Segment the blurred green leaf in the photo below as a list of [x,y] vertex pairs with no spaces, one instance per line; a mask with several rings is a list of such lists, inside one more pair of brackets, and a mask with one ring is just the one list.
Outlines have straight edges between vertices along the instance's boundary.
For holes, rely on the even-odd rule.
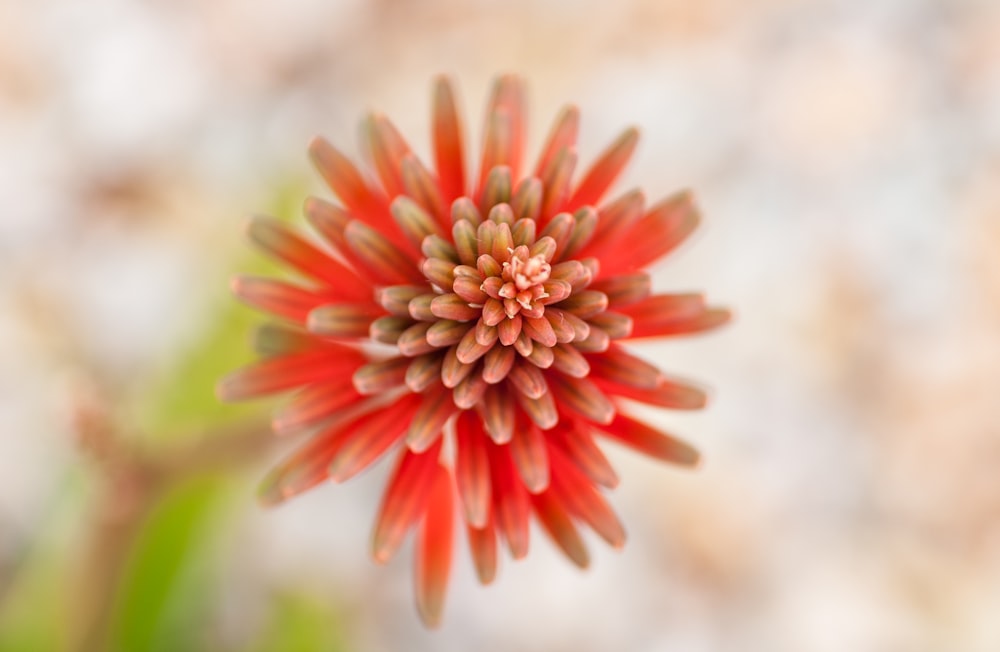
[[[202,472],[196,476],[176,478],[145,516],[126,557],[107,636],[110,649],[125,652],[199,650],[211,639],[216,606],[212,600],[215,591],[209,553],[231,522],[225,514],[255,501],[254,494],[231,474]],[[184,435],[205,436],[222,426],[266,410],[267,402],[225,406],[216,399],[214,389],[220,377],[254,360],[250,345],[253,329],[268,318],[243,306],[227,294],[229,271],[204,280],[205,285],[219,290],[204,334],[182,350],[172,351],[170,369],[163,369],[159,379],[143,388],[143,395],[131,413],[137,417],[129,429],[150,434],[143,454],[155,454],[156,447]],[[73,585],[81,554],[80,536],[54,534],[64,521],[54,516],[48,521],[13,578],[0,605],[0,650],[21,652],[65,649],[63,604],[72,609],[67,590],[81,588]],[[338,626],[329,606],[301,596],[276,599],[275,608],[253,650],[342,650],[337,634]],[[305,184],[297,181],[285,185],[275,196],[270,213],[299,223]],[[282,275],[281,268],[247,248],[237,270],[247,274]],[[74,513],[88,509],[77,499],[72,508]],[[234,228],[234,242],[242,235]]]
[[36,534],[37,540],[44,543],[30,551],[19,563],[0,603],[0,652],[42,651],[63,649],[65,645],[63,638],[65,627],[60,626],[61,610],[66,600],[65,592],[66,578],[71,576],[74,569],[70,565],[70,559],[64,537],[58,535],[49,527]]
[[[235,271],[220,273],[217,277],[206,279],[206,284],[219,290],[213,300],[219,309],[211,316],[207,332],[183,351],[178,351],[173,357],[181,361],[168,370],[164,377],[150,388],[141,411],[141,419],[146,431],[173,438],[186,433],[194,433],[208,426],[222,425],[266,408],[267,400],[244,404],[224,404],[215,397],[215,386],[222,377],[251,362],[255,357],[251,345],[253,333],[257,326],[267,321],[268,317],[239,303],[228,291],[230,277],[236,273],[281,277],[285,269],[254,250],[247,244],[241,230],[234,229],[233,239],[243,241],[245,255],[240,257]],[[301,206],[307,193],[303,180],[293,180],[279,187],[272,201],[269,212],[284,220],[301,224]]]
[[225,303],[216,321],[216,326],[208,336],[185,354],[184,360],[170,375],[171,380],[160,383],[152,391],[156,398],[146,406],[143,416],[147,431],[157,434],[156,439],[175,438],[184,434],[196,434],[210,427],[230,423],[261,408],[257,406],[223,404],[216,397],[214,387],[221,377],[252,361],[250,340],[253,327],[262,320],[259,315],[225,297]]
[[207,475],[186,482],[168,492],[149,515],[135,543],[117,599],[112,627],[113,649],[132,652],[182,650],[193,650],[210,614],[210,577],[206,570],[205,547],[215,524],[221,523],[217,517],[226,497],[227,477],[216,475]]
[[339,633],[341,629],[337,615],[328,602],[315,597],[299,594],[277,596],[272,604],[271,619],[254,646],[250,648],[253,652],[336,652],[346,649]]
[[[126,652],[194,650],[204,641],[212,619],[212,589],[206,553],[212,540],[230,520],[223,517],[232,499],[243,505],[255,502],[252,491],[231,496],[232,478],[217,474],[190,479],[173,488],[150,513],[135,543],[118,598],[112,633],[114,649]],[[183,359],[151,393],[142,419],[155,440],[205,432],[267,408],[267,402],[239,405],[223,405],[215,396],[214,386],[223,376],[251,362],[254,357],[250,344],[254,328],[268,318],[247,308],[222,291],[217,298],[219,309],[204,337],[180,354]],[[276,196],[270,212],[280,217],[300,214],[304,194],[301,183],[287,184]],[[280,275],[276,265],[262,256],[250,253],[249,246],[239,273]],[[228,288],[228,275],[206,281],[220,288]],[[234,231],[234,239],[243,235]]]

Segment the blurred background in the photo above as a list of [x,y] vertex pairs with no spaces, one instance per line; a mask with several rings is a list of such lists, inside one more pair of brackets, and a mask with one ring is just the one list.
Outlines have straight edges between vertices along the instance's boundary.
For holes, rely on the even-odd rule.
[[[994,652],[1000,649],[1000,69],[1000,4],[990,0],[652,0],[604,1],[123,0],[4,1],[0,15],[0,650],[444,650],[751,652]],[[479,588],[461,542],[442,630],[424,632],[412,605],[409,548],[383,569],[367,557],[370,531],[387,468],[382,465],[344,486],[327,485],[273,511],[257,507],[255,483],[289,444],[273,442],[264,424],[272,403],[220,407],[211,392],[217,377],[250,360],[249,329],[262,319],[229,299],[229,275],[269,269],[242,241],[241,222],[248,213],[266,212],[300,224],[300,203],[309,192],[329,197],[304,155],[308,139],[319,133],[356,156],[360,118],[370,108],[386,112],[422,155],[428,153],[430,81],[443,71],[457,80],[470,142],[476,145],[489,82],[499,72],[520,72],[529,81],[532,152],[565,102],[582,108],[581,158],[587,162],[630,123],[640,127],[644,140],[619,189],[640,185],[654,198],[684,187],[694,188],[706,218],[696,238],[657,269],[656,288],[703,291],[738,314],[732,326],[710,335],[643,347],[665,370],[708,383],[714,398],[705,412],[643,414],[700,447],[705,463],[694,472],[666,468],[617,448],[610,453],[624,480],[611,497],[631,537],[625,551],[613,553],[592,537],[593,567],[581,573],[558,555],[537,529],[528,560],[504,564],[494,586]]]

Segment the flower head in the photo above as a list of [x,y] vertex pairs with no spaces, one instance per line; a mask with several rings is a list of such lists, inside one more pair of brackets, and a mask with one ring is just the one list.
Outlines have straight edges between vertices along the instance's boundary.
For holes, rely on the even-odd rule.
[[604,196],[629,159],[639,136],[628,128],[574,184],[578,114],[574,107],[561,112],[532,170],[521,168],[525,137],[524,94],[521,79],[508,75],[497,80],[489,103],[478,175],[468,178],[463,134],[450,83],[442,78],[435,86],[433,113],[433,170],[420,161],[389,121],[377,114],[365,121],[366,146],[378,181],[372,184],[345,156],[320,137],[310,145],[311,158],[341,204],[310,197],[304,213],[323,241],[315,244],[275,221],[255,218],[248,227],[252,242],[302,275],[296,282],[240,277],[232,284],[238,298],[283,320],[259,329],[256,345],[264,359],[222,380],[218,392],[225,401],[288,391],[296,392],[273,418],[277,433],[312,431],[311,439],[270,474],[261,491],[266,502],[277,503],[328,480],[342,483],[388,453],[397,459],[375,525],[373,556],[388,561],[411,529],[418,530],[415,586],[419,612],[428,626],[439,622],[452,556],[452,533],[457,501],[479,580],[488,584],[496,573],[499,540],[516,559],[526,555],[532,514],[571,561],[585,568],[589,557],[576,527],[584,523],[616,548],[624,544],[624,530],[599,489],[616,487],[618,478],[596,441],[609,438],[660,460],[690,466],[698,454],[686,444],[627,415],[625,399],[668,408],[695,409],[705,404],[701,390],[672,379],[621,346],[625,341],[703,331],[726,322],[728,311],[708,307],[698,294],[653,294],[646,267],[675,248],[696,227],[698,216],[689,194],[683,192],[649,207],[638,189],[606,202]]

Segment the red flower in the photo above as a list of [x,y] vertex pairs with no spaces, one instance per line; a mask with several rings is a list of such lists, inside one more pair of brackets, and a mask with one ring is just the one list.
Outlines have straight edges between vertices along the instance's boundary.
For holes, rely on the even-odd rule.
[[596,441],[607,437],[661,460],[689,466],[698,460],[693,448],[626,415],[622,398],[677,410],[702,408],[706,396],[698,389],[670,379],[620,345],[623,341],[704,331],[726,322],[728,311],[707,307],[698,294],[652,294],[650,277],[643,269],[675,248],[697,226],[698,216],[689,194],[680,193],[648,208],[638,189],[606,202],[603,196],[629,159],[639,136],[628,128],[574,184],[578,111],[571,107],[560,114],[533,170],[522,169],[525,126],[522,80],[508,75],[497,80],[489,103],[478,175],[467,179],[462,130],[450,83],[442,78],[435,86],[433,118],[434,170],[425,167],[386,118],[372,115],[365,124],[366,143],[378,182],[372,185],[348,159],[320,137],[310,147],[311,158],[343,206],[310,197],[304,212],[324,241],[315,245],[272,219],[254,219],[248,229],[255,244],[305,277],[295,282],[241,277],[232,284],[238,298],[286,321],[261,328],[257,343],[263,359],[220,382],[219,396],[226,401],[295,390],[291,400],[273,417],[276,432],[315,431],[310,440],[272,472],[261,490],[266,503],[277,503],[327,480],[346,481],[387,453],[398,458],[375,525],[374,557],[388,561],[411,528],[417,528],[416,591],[418,609],[426,625],[438,624],[451,562],[454,501],[458,501],[479,579],[486,584],[496,575],[498,538],[504,541],[515,559],[526,555],[531,514],[572,561],[584,568],[589,558],[576,527],[585,523],[613,546],[622,547],[626,534],[598,487],[613,488],[619,480]]

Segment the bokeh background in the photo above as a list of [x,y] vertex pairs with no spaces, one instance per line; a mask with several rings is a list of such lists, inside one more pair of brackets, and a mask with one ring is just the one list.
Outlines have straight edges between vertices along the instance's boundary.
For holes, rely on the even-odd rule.
[[[744,652],[996,652],[1000,647],[1000,4],[992,0],[581,0],[433,0],[198,0],[0,1],[0,650],[452,650]],[[738,314],[732,326],[710,335],[643,347],[667,371],[707,382],[714,396],[705,412],[645,415],[700,447],[705,463],[695,472],[663,467],[619,449],[610,452],[624,480],[611,497],[631,536],[624,552],[610,552],[592,537],[593,567],[579,573],[535,530],[529,559],[504,565],[495,585],[477,586],[462,544],[442,630],[424,632],[412,607],[409,548],[383,569],[366,555],[385,465],[344,486],[326,486],[273,511],[256,506],[255,483],[289,443],[274,443],[263,425],[271,405],[219,406],[211,391],[218,376],[250,359],[249,332],[259,318],[227,297],[230,274],[268,269],[240,238],[243,217],[259,211],[300,223],[301,200],[311,192],[330,197],[306,162],[305,145],[318,132],[356,155],[359,119],[370,108],[387,112],[420,153],[427,154],[430,80],[443,71],[457,80],[472,143],[492,76],[519,71],[530,84],[532,146],[536,148],[560,106],[571,101],[582,109],[581,156],[586,162],[630,123],[644,135],[621,189],[641,184],[653,196],[693,187],[707,219],[696,238],[656,270],[658,289],[703,290]]]

